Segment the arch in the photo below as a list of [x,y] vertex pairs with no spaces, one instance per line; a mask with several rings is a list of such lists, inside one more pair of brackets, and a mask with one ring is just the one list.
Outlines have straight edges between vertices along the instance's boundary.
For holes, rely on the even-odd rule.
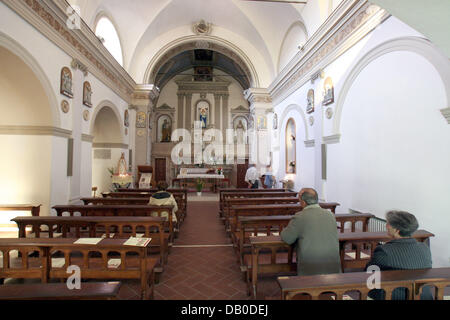
[[44,71],[36,59],[23,47],[16,41],[0,31],[0,46],[8,50],[12,53],[20,58],[31,70],[37,78],[44,90],[47,97],[51,112],[53,126],[60,129],[61,123],[59,105],[50,81],[49,80]]
[[[122,127],[123,120],[118,108],[117,108],[115,104],[108,100],[102,100],[97,106],[94,111],[92,115],[89,132],[90,132],[90,135],[94,136],[95,122],[96,124],[97,117],[103,108],[107,107],[111,109],[115,115],[118,123],[119,128],[123,128]],[[120,130],[121,143],[125,143],[125,138],[123,132],[123,130]]]
[[230,42],[214,36],[193,36],[188,36],[180,38],[169,43],[160,49],[153,57],[149,63],[144,75],[143,83],[152,84],[156,78],[156,74],[160,67],[164,65],[169,60],[178,54],[185,51],[197,49],[207,49],[219,52],[230,58],[240,66],[247,75],[250,81],[251,87],[259,87],[259,79],[255,68],[251,61],[242,50]]
[[447,105],[441,107],[443,108],[448,107],[450,100],[450,66],[448,62],[448,58],[439,52],[431,42],[423,38],[417,37],[403,37],[387,41],[374,48],[362,57],[351,69],[348,74],[339,93],[336,105],[334,122],[333,123],[333,135],[339,135],[342,115],[342,111],[347,95],[358,76],[372,61],[388,53],[398,51],[408,51],[416,53],[423,57],[433,65],[440,76],[443,82],[445,88],[447,100]]
[[[281,45],[279,51],[277,65],[277,71],[281,73],[281,60],[283,51],[287,38],[295,27],[300,27],[302,30],[305,36],[305,44],[309,37],[308,32],[306,27],[303,21],[297,21],[291,24],[291,25],[286,32],[281,43]],[[295,56],[294,54],[286,64],[287,66],[294,56]],[[299,45],[299,43],[296,44]]]
[[291,104],[283,110],[283,112],[280,118],[280,124],[279,128],[283,127],[282,124],[284,124],[286,118],[289,112],[294,111],[298,112],[300,116],[300,117],[303,121],[303,125],[305,129],[305,140],[308,141],[309,139],[308,125],[307,124],[306,116],[301,107],[297,105],[293,104]]
[[[105,10],[101,9],[97,14],[94,21],[92,25],[93,27],[92,29],[96,35],[97,29],[97,27],[101,19],[104,18],[108,20],[111,23],[118,38],[119,43],[122,62],[121,62],[116,59],[122,67],[125,65],[125,54],[121,35],[120,34],[119,29],[117,25],[111,15]],[[111,54],[113,53],[108,50]]]

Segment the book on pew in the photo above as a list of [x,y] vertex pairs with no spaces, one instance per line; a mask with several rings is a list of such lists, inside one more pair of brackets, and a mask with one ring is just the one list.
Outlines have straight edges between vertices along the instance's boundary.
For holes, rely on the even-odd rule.
[[74,244],[87,244],[96,245],[101,241],[104,239],[102,238],[81,238],[74,242]]
[[52,258],[51,265],[52,268],[63,268],[65,265],[65,258]]
[[145,247],[150,243],[152,239],[150,238],[143,238],[131,237],[122,245],[132,246]]
[[108,264],[108,268],[117,269],[121,264],[121,259],[109,259]]

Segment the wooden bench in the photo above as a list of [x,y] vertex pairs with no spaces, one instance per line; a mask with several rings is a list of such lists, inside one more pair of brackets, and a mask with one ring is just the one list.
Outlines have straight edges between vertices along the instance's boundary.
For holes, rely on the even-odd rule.
[[[250,248],[250,238],[257,236],[267,236],[278,235],[289,223],[293,217],[293,215],[278,215],[276,216],[256,216],[238,217],[238,229],[235,233],[234,238],[236,239],[236,243],[235,247],[238,255],[239,255],[239,261],[242,268],[243,264],[243,260],[245,252],[245,248]],[[343,226],[347,222],[351,222],[351,233],[356,231],[355,225],[358,223],[362,223],[362,232],[367,232],[368,228],[369,220],[375,216],[371,214],[336,214],[335,217],[336,221],[339,226]],[[342,233],[345,230],[340,229]]]
[[[225,222],[227,229],[231,232],[231,236],[233,237],[233,233],[237,231],[239,220],[238,222],[238,217],[243,216],[259,216],[282,215],[293,215],[303,210],[303,207],[298,203],[293,203],[289,204],[251,205],[242,205],[232,206],[228,208],[228,211],[225,217]],[[334,213],[337,205],[338,207],[338,203],[318,203],[324,209],[328,209]]]
[[[58,237],[67,238],[99,238],[103,236],[107,238],[124,238],[135,237],[139,234],[146,238],[153,238],[148,249],[156,249],[160,256],[160,270],[154,269],[158,272],[162,272],[162,267],[167,263],[169,236],[164,230],[166,223],[166,219],[158,217],[92,217],[87,216],[83,217],[72,217],[51,216],[47,217],[17,217],[11,220],[16,222],[19,230],[18,234],[19,238],[27,238],[26,228],[31,226],[33,238],[54,238]],[[57,229],[62,232],[55,235]],[[154,250],[149,250],[149,252],[154,252]]]
[[[267,273],[273,273],[296,272],[296,258],[294,252],[294,247],[287,244],[283,241],[280,236],[267,236],[263,237],[250,237],[251,251],[251,255],[244,255],[244,262],[249,296],[252,292],[256,298],[257,288],[257,282],[258,274]],[[341,262],[341,267],[344,272],[348,268],[364,268],[369,261],[377,245],[381,242],[386,242],[393,239],[385,232],[356,232],[352,233],[339,233],[339,239]],[[429,238],[435,235],[425,230],[418,230],[413,234],[413,238],[420,242],[427,242]],[[349,256],[346,248],[357,246],[355,256]],[[363,245],[369,245],[370,249],[365,253],[359,249]],[[263,264],[259,263],[263,259]]]
[[4,285],[0,286],[0,300],[116,300],[121,286],[121,282],[100,282],[96,283],[81,283],[81,289],[69,290],[66,283],[31,284],[13,285]]
[[[161,218],[163,213],[169,213],[167,221],[166,230],[169,234],[169,242],[172,243],[175,236],[174,226],[172,216],[173,206],[160,206],[138,205],[63,205],[53,206],[57,216],[62,216],[65,214],[69,216],[75,216],[77,213],[81,216],[113,216],[117,217],[122,216],[131,216],[135,217],[144,216],[150,217],[154,215]],[[58,228],[59,234],[61,232]]]
[[[326,294],[332,293],[335,300],[342,300],[345,294],[354,291],[358,291],[360,300],[366,300],[370,290],[367,286],[367,280],[373,274],[364,272],[307,276],[278,277],[278,283],[281,289],[281,298],[284,300],[293,300],[302,295],[307,295],[313,300],[318,300]],[[389,301],[392,297],[392,292],[397,288],[402,287],[408,289],[408,299],[420,300],[421,291],[424,285],[434,286],[436,289],[435,300],[443,300],[445,287],[450,286],[450,268],[431,268],[433,269],[409,270],[380,271],[380,288],[386,292],[385,296]]]
[[[132,279],[140,279],[142,299],[152,299],[154,291],[154,268],[159,260],[147,257],[147,247],[129,246],[124,245],[127,239],[103,239],[96,245],[74,243],[78,239],[56,239],[52,238],[44,239],[0,239],[0,250],[3,256],[3,262],[0,268],[0,279],[11,278],[40,279],[42,283],[48,283],[48,279],[59,279],[66,280],[70,275],[66,272],[69,266],[75,265],[81,268],[81,279],[99,279],[103,280]],[[109,265],[110,259],[120,259],[120,265],[114,266]],[[14,249],[21,253],[20,257],[11,259],[11,253]],[[39,253],[38,257],[33,257],[35,252]],[[62,259],[62,263],[55,261],[55,259]]]
[[[146,199],[147,203],[146,204],[150,201],[150,197],[157,192],[148,192],[142,191],[144,192],[110,192],[102,193],[102,197],[105,199],[117,199],[122,198],[124,202],[128,200],[125,199],[136,199],[140,198],[140,201],[145,201],[141,199]],[[173,197],[174,197],[178,207],[177,216],[177,220],[180,216],[179,222],[182,223],[185,219],[187,215],[187,195],[183,192],[178,192],[172,193]],[[89,200],[93,198],[84,198],[81,200],[86,199],[88,201],[94,201],[100,203],[100,200]],[[105,204],[110,200],[106,200]],[[113,201],[120,201],[118,200],[111,200]]]
[[[83,201],[84,205],[148,205],[149,201],[147,198],[140,198],[81,198],[81,201]],[[185,211],[183,201],[178,201],[176,198],[178,209],[175,213],[178,221],[178,225],[181,225],[185,218]],[[181,207],[178,205],[181,204]]]
[[227,192],[223,194],[223,199],[220,203],[219,212],[221,218],[227,210],[227,204],[228,206],[227,200],[231,199],[242,198],[266,198],[293,197],[297,197],[299,193],[293,192],[271,192],[273,191],[258,192],[252,191],[254,192]]

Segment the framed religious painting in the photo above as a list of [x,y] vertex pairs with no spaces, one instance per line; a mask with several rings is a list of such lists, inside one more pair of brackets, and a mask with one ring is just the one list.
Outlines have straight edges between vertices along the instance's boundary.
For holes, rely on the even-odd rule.
[[86,81],[83,86],[83,104],[86,106],[91,108],[92,106],[92,89],[90,83]]
[[313,113],[315,109],[314,106],[314,91],[315,90],[311,89],[308,91],[307,98],[307,109],[306,107],[307,114],[309,114]]
[[138,112],[136,116],[136,128],[146,128],[147,123],[146,118],[147,120],[147,116],[145,112]]
[[286,125],[285,137],[286,165],[286,174],[296,174],[296,125],[294,119],[290,118]]
[[333,103],[334,101],[334,86],[331,77],[327,77],[324,83],[324,89],[323,93],[324,97],[323,101],[323,105],[328,105]]
[[72,85],[72,74],[69,68],[65,67],[61,70],[60,90],[60,93],[70,98],[73,98]]
[[124,125],[125,127],[129,127],[129,111],[127,110],[125,110],[124,117]]

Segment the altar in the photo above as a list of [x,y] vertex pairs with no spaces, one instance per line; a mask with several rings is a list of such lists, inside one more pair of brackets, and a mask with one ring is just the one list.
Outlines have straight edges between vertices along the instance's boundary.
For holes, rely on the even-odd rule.
[[217,188],[221,182],[229,182],[226,178],[221,169],[205,168],[181,168],[179,173],[176,179],[174,179],[174,183],[178,182],[180,185],[180,187],[187,188],[189,182],[196,183],[199,179],[211,185],[211,191],[217,192]]

